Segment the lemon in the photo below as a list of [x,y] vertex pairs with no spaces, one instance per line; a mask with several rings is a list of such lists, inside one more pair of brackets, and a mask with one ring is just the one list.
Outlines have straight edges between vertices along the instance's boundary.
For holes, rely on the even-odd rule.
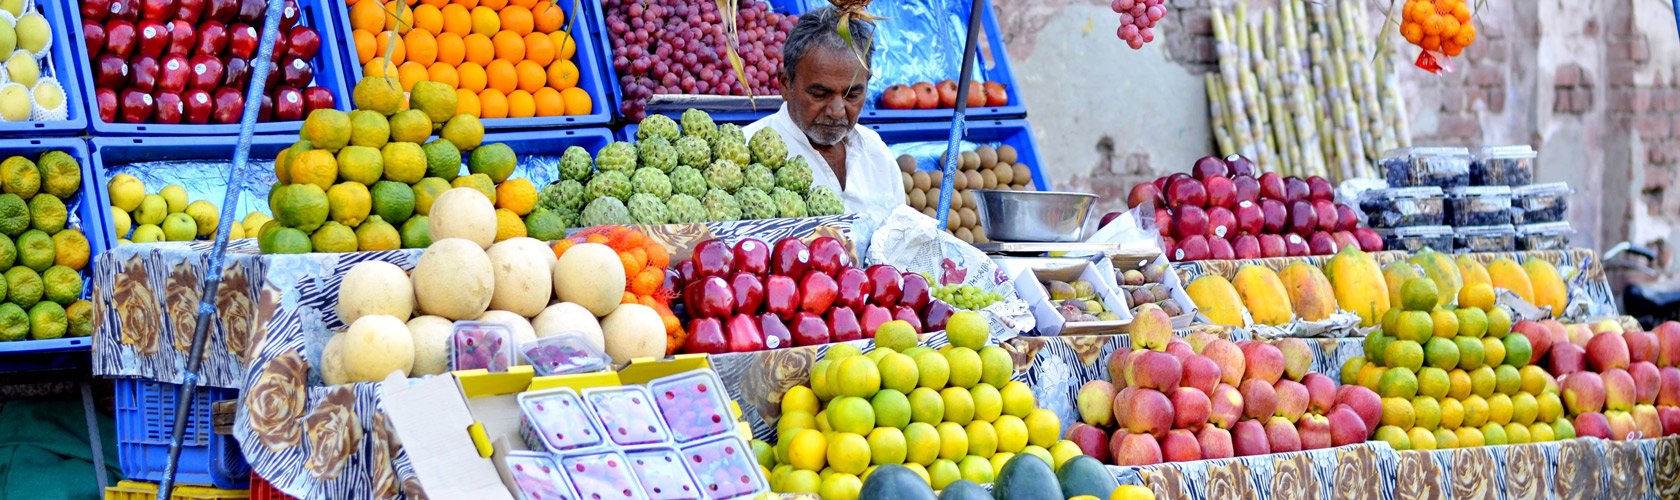
[[1411,340],[1399,340],[1389,344],[1384,350],[1383,354],[1384,364],[1389,367],[1403,367],[1415,372],[1423,366],[1424,358],[1424,351],[1419,343]]
[[937,391],[945,387],[948,383],[951,370],[950,365],[945,356],[937,352],[929,351],[918,354],[913,357],[918,369],[918,385],[923,388],[929,388]]
[[1489,309],[1486,315],[1488,319],[1487,335],[1493,337],[1502,338],[1510,332],[1513,324],[1510,313],[1500,306],[1495,308]]
[[896,390],[890,389],[883,389],[875,394],[871,400],[877,426],[902,429],[910,423],[913,414],[910,402],[906,395]]
[[1481,431],[1486,445],[1491,446],[1499,446],[1511,443],[1510,442],[1504,426],[1494,422],[1488,422],[1481,427]]
[[1418,394],[1437,398],[1444,397],[1450,392],[1451,382],[1450,377],[1446,371],[1432,367],[1427,367],[1417,373],[1418,387]]
[[1449,430],[1457,429],[1463,422],[1465,414],[1465,408],[1459,400],[1451,398],[1439,399],[1439,416],[1438,423],[1439,427]]
[[1453,311],[1455,315],[1460,335],[1475,338],[1479,338],[1487,334],[1489,318],[1483,310],[1473,307],[1460,307]]
[[862,472],[871,462],[872,453],[870,443],[861,435],[849,432],[838,432],[828,443],[826,454],[827,464],[839,472],[850,474],[857,474]]
[[[333,186],[326,192],[328,200],[330,219],[350,228],[358,226],[369,216],[372,204],[372,200],[367,187],[359,182],[343,182]],[[343,151],[347,151],[354,147],[348,147]]]
[[68,267],[55,265],[47,269],[41,276],[44,288],[44,299],[63,305],[68,305],[76,301],[81,297],[83,290],[83,279],[77,271]]
[[44,196],[36,196],[28,202],[32,228],[41,230],[53,235],[65,227],[68,217],[68,211],[62,200],[55,196],[46,195]]
[[1472,370],[1484,366],[1486,353],[1483,343],[1477,338],[1469,336],[1454,337],[1454,343],[1458,349],[1459,357],[1458,367],[1465,370]]
[[1399,397],[1384,398],[1380,423],[1386,426],[1395,426],[1401,428],[1410,428],[1416,423],[1416,414],[1410,399]]
[[1457,436],[1451,429],[1436,429],[1433,433],[1433,438],[1438,449],[1451,449],[1459,447],[1459,440]]
[[944,422],[935,426],[940,438],[939,458],[946,460],[959,460],[967,454],[969,449],[967,432],[961,423],[950,422]]
[[1461,427],[1454,432],[1458,440],[1458,446],[1462,448],[1478,447],[1487,444],[1480,430],[1474,427]]
[[1378,428],[1374,436],[1374,440],[1385,441],[1396,450],[1408,450],[1412,449],[1409,435],[1406,431],[1399,427],[1391,425],[1385,425]]
[[30,338],[35,339],[51,339],[63,337],[70,327],[67,315],[63,307],[57,303],[49,301],[41,301],[29,309],[30,326]]
[[412,143],[417,146],[427,140],[432,132],[432,122],[423,111],[413,109],[409,109],[398,112],[389,118],[390,141]]
[[1438,292],[1435,282],[1427,278],[1414,278],[1404,282],[1400,288],[1400,304],[1406,311],[1428,311],[1437,304]]
[[1529,434],[1529,442],[1546,442],[1555,440],[1555,435],[1552,425],[1542,422],[1535,422],[1528,426],[1527,430]]
[[1497,366],[1503,364],[1506,357],[1506,347],[1500,337],[1489,336],[1481,339],[1484,349],[1484,364],[1488,366]]
[[1035,409],[1023,419],[1028,429],[1028,443],[1035,446],[1048,447],[1054,444],[1060,435],[1061,429],[1059,418],[1054,412],[1046,409]]
[[1449,338],[1437,336],[1431,338],[1424,347],[1426,364],[1431,367],[1442,369],[1453,369],[1459,365],[1461,355],[1457,344]]
[[831,399],[834,394],[827,377],[827,370],[833,361],[826,359],[818,361],[811,366],[809,384],[812,391],[818,400],[825,401]]
[[1395,367],[1384,371],[1378,384],[1376,392],[1383,397],[1387,398],[1394,397],[1409,399],[1416,396],[1418,389],[1418,380],[1415,372],[1403,367]]
[[109,209],[110,215],[113,221],[113,226],[118,237],[126,237],[131,229],[133,223],[128,213],[112,205]]
[[981,314],[969,311],[962,311],[953,314],[947,321],[946,332],[947,338],[952,346],[967,348],[971,350],[977,350],[986,345],[990,337],[990,329],[985,319]]
[[1484,283],[1477,283],[1464,286],[1459,292],[1458,307],[1472,307],[1487,311],[1491,311],[1496,305],[1496,296],[1490,284]]
[[866,434],[877,425],[873,407],[869,401],[858,397],[845,396],[837,399],[829,406],[828,415],[830,424],[836,431],[860,434]]
[[1421,343],[1433,335],[1434,329],[1431,313],[1424,311],[1402,311],[1396,319],[1396,330],[1393,335],[1400,339]]
[[993,482],[994,474],[992,466],[988,459],[991,455],[981,456],[972,454],[960,460],[958,467],[961,477],[966,480],[979,484],[985,484]]
[[961,479],[961,470],[953,460],[945,459],[939,459],[927,467],[931,486],[936,490],[942,490],[951,483]]
[[[80,166],[76,160],[63,151],[49,151],[42,154],[37,162],[37,166],[43,178],[43,184],[42,191],[62,199],[67,199],[74,195],[80,187],[82,179]],[[39,102],[43,97],[40,93],[47,87],[42,87],[37,93],[36,98]],[[55,106],[44,106],[50,109]]]
[[998,437],[996,430],[991,423],[981,420],[973,420],[964,427],[968,442],[968,455],[988,458],[997,451]]
[[800,493],[819,494],[822,480],[816,472],[808,470],[789,470],[781,482],[781,487],[775,490],[784,493]]
[[1019,381],[1012,381],[999,388],[1003,407],[1003,414],[1024,418],[1036,407],[1036,399],[1030,387]]
[[877,465],[890,464],[901,464],[905,461],[907,453],[906,437],[899,429],[890,427],[879,427],[870,432],[867,438],[867,446],[871,453],[871,464]]
[[365,185],[370,185],[380,180],[383,174],[383,157],[379,148],[367,146],[351,145],[340,149],[335,159],[337,164],[339,180],[355,182]]
[[494,241],[504,241],[511,238],[522,237],[527,236],[525,225],[518,215],[512,211],[505,208],[499,208],[494,211],[497,219],[497,229]]
[[1469,396],[1472,392],[1472,381],[1469,373],[1461,369],[1455,369],[1448,372],[1449,380],[1448,397],[1457,399],[1461,399]]
[[1518,392],[1516,395],[1511,397],[1510,400],[1512,407],[1511,422],[1517,424],[1526,426],[1535,422],[1539,410],[1538,406],[1539,404],[1535,396],[1526,392]]
[[150,224],[143,224],[135,228],[134,232],[130,240],[125,240],[133,243],[148,243],[165,241],[163,233],[159,226]]
[[980,381],[982,370],[982,362],[978,354],[972,349],[965,347],[954,347],[944,354],[950,368],[949,385],[965,388],[972,387]]
[[369,77],[362,80],[354,87],[352,97],[356,109],[375,111],[383,116],[390,116],[397,113],[401,108],[404,96],[400,81],[395,77]]
[[479,191],[484,194],[493,205],[496,200],[494,185],[489,178],[489,177],[483,174],[473,174],[466,176],[458,177],[451,182],[451,187],[468,187]]
[[820,497],[825,499],[846,500],[853,500],[858,498],[862,483],[854,474],[837,473],[823,479],[818,492]]
[[426,177],[411,187],[415,205],[414,209],[415,213],[425,215],[429,214],[430,209],[436,198],[452,187],[445,179],[434,177]]
[[876,329],[875,338],[877,346],[890,348],[900,351],[918,346],[918,337],[916,331],[908,322],[901,320],[894,320],[882,324]]
[[838,393],[842,395],[863,398],[870,398],[880,389],[881,383],[880,373],[874,362],[865,356],[852,356],[843,360],[839,365]]
[[1504,425],[1508,444],[1525,444],[1531,442],[1531,437],[1528,426],[1514,422]]
[[923,422],[913,422],[904,429],[904,437],[906,444],[905,462],[925,465],[931,465],[938,457],[938,452],[941,448],[940,436],[936,428],[931,424]]
[[196,236],[209,236],[214,234],[218,226],[220,213],[219,208],[207,200],[199,200],[188,204],[183,213],[194,219],[196,226]]
[[1488,409],[1488,421],[1494,423],[1501,425],[1511,422],[1514,410],[1513,402],[1509,396],[1501,393],[1502,394],[1496,394],[1487,399]]
[[439,134],[439,138],[451,142],[459,151],[470,151],[480,146],[484,135],[483,127],[477,117],[465,114],[459,114],[446,121]]
[[310,239],[314,251],[328,253],[345,253],[358,251],[358,244],[355,232],[350,228],[337,221],[328,221],[312,233]]
[[820,409],[817,396],[808,386],[795,386],[783,393],[780,402],[780,408],[784,414],[792,412],[804,412],[808,414],[813,414]]
[[1002,415],[992,424],[997,435],[997,451],[1013,453],[1019,452],[1027,445],[1028,431],[1026,424],[1021,418],[1011,415]]
[[383,165],[382,177],[387,180],[408,184],[419,182],[425,176],[427,169],[425,154],[418,144],[411,142],[397,142],[393,141],[385,145],[381,150]]
[[29,230],[20,235],[15,242],[18,252],[17,264],[41,272],[53,265],[56,259],[56,253],[52,239],[46,233],[39,230]]
[[821,432],[813,429],[803,429],[794,434],[789,446],[788,456],[789,462],[795,469],[809,471],[819,471],[823,469],[826,463],[827,441]]
[[1408,432],[1408,436],[1412,449],[1423,450],[1436,450],[1437,444],[1432,431],[1421,427],[1417,427],[1412,429]]
[[911,410],[911,421],[935,424],[944,421],[945,407],[943,396],[937,391],[923,386],[914,390],[907,395]]
[[1518,369],[1510,365],[1502,365],[1494,369],[1495,377],[1495,391],[1501,394],[1510,395],[1516,394],[1521,389],[1521,377]]
[[446,181],[453,179],[459,175],[462,165],[462,155],[460,150],[456,148],[454,144],[448,141],[439,139],[426,143],[422,148],[427,160],[427,176],[440,178]]
[[330,108],[322,108],[312,111],[306,118],[303,125],[303,133],[307,134],[311,144],[314,148],[335,152],[347,145],[350,139],[352,128],[352,123],[350,118],[345,112]]
[[1471,393],[1480,396],[1484,398],[1489,397],[1495,392],[1497,378],[1493,368],[1485,365],[1469,372],[1471,383]]

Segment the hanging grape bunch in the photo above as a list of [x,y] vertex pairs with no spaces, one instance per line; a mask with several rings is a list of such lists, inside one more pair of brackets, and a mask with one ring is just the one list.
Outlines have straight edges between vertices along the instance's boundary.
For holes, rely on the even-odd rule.
[[[620,112],[637,122],[644,117],[647,99],[656,94],[750,95],[763,96],[780,94],[777,77],[781,64],[782,44],[798,17],[774,12],[768,3],[755,0],[742,0],[732,16],[718,6],[735,2],[664,0],[603,0],[614,65],[623,94]],[[732,33],[737,39],[736,47],[743,66],[744,85],[731,68],[728,55]]]
[[1475,41],[1476,31],[1472,23],[1471,7],[1464,0],[1408,0],[1402,10],[1404,20],[1401,26],[1401,34],[1409,42],[1427,51],[1440,52],[1450,56],[1457,56]]
[[1141,49],[1144,44],[1152,42],[1154,38],[1153,29],[1157,23],[1165,14],[1164,0],[1112,0],[1111,7],[1115,12],[1120,14],[1120,26],[1117,33],[1118,37],[1127,42],[1132,49]]

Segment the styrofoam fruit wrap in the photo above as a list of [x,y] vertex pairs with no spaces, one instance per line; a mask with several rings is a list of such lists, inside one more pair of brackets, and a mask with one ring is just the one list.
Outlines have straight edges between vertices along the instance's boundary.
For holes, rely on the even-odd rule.
[[867,263],[892,265],[902,272],[928,273],[935,277],[934,285],[957,284],[974,286],[982,290],[1000,294],[1005,299],[980,311],[986,317],[995,338],[1005,340],[1032,330],[1037,325],[1027,303],[1018,296],[1012,281],[1005,271],[983,252],[939,228],[936,220],[906,205],[895,208],[873,233],[866,258]]
[[[21,84],[14,82],[7,82],[0,85],[0,95],[3,95],[10,88],[15,87],[23,91],[28,100],[29,89]],[[24,121],[29,119],[29,114],[7,116],[6,114],[0,112],[0,121]],[[29,111],[27,108],[23,111]]]
[[[68,119],[68,106],[63,87],[54,77],[41,77],[30,92],[31,112],[30,121],[60,121]],[[51,91],[56,91],[60,97],[58,105],[53,108],[44,107],[37,98],[41,95],[42,88]]]

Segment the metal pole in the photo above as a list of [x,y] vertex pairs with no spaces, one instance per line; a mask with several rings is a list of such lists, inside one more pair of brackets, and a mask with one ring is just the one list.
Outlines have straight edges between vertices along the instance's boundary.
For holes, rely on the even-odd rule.
[[182,446],[184,429],[200,381],[198,372],[212,318],[215,312],[214,302],[219,284],[225,251],[238,197],[238,186],[246,171],[252,139],[273,61],[273,52],[283,14],[284,0],[268,0],[257,56],[253,59],[263,64],[254,63],[245,101],[238,140],[228,175],[227,188],[209,261],[197,315],[195,329],[183,382],[178,388],[173,426],[168,457],[163,478],[158,487],[158,499],[172,498],[171,492]]
[[965,128],[965,119],[966,105],[977,49],[977,40],[980,33],[982,9],[987,0],[973,0],[968,20],[968,29],[958,83],[954,114],[944,162],[942,166],[944,180],[941,184],[938,208],[938,219],[941,227],[946,227],[948,222],[951,197],[954,191],[954,183],[949,180],[957,171],[957,161],[959,144]]

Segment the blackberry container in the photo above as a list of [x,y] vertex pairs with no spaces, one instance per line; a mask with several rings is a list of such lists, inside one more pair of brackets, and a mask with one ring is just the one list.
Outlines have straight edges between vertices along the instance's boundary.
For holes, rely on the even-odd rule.
[[1384,157],[1380,163],[1384,177],[1388,184],[1394,187],[1433,186],[1448,188],[1470,185],[1470,166],[1472,158],[1468,149],[1459,147],[1412,147],[1394,149],[1384,153]]
[[1512,188],[1513,222],[1517,224],[1528,224],[1544,222],[1555,222],[1565,220],[1569,205],[1569,197],[1573,192],[1565,182],[1556,182],[1552,183],[1533,184]]
[[1439,225],[1393,228],[1378,228],[1373,230],[1384,240],[1383,250],[1405,250],[1413,253],[1426,247],[1440,251],[1448,251],[1454,247],[1454,233],[1451,227]]
[[1512,190],[1506,186],[1471,186],[1447,189],[1446,218],[1447,224],[1456,227],[1476,226],[1507,225],[1512,224]]
[[1471,184],[1482,186],[1501,185],[1514,187],[1531,183],[1534,177],[1534,163],[1538,153],[1528,145],[1512,145],[1508,146],[1486,146],[1478,148],[1474,153],[1474,159],[1470,166]]
[[1456,251],[1479,252],[1489,252],[1512,251],[1516,250],[1517,233],[1515,227],[1509,224],[1461,227],[1454,228],[1453,239],[1453,247]]
[[1396,188],[1368,191],[1360,197],[1360,207],[1366,213],[1368,226],[1375,228],[1390,228],[1435,225],[1443,224],[1445,216],[1445,195],[1441,188],[1433,186]]
[[1543,222],[1516,226],[1516,245],[1518,250],[1562,250],[1568,248],[1570,237],[1574,232],[1569,222]]

